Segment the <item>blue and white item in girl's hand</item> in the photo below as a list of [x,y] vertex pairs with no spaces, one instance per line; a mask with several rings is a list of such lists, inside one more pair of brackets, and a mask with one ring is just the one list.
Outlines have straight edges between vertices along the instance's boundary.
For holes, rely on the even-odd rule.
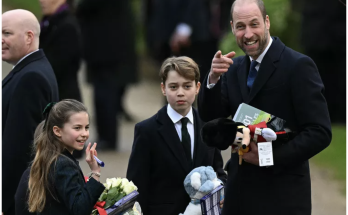
[[104,167],[104,162],[99,159],[94,155],[93,155],[99,166]]

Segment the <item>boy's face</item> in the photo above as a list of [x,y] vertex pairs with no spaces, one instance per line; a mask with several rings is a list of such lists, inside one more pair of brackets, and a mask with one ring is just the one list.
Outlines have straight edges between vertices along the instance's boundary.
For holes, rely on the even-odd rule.
[[167,79],[165,82],[165,86],[162,82],[161,87],[163,95],[167,97],[167,100],[173,109],[183,116],[186,116],[190,109],[195,99],[195,96],[199,93],[200,85],[199,81],[196,85],[194,80],[190,80],[183,77],[179,75],[176,71],[173,70],[168,72]]

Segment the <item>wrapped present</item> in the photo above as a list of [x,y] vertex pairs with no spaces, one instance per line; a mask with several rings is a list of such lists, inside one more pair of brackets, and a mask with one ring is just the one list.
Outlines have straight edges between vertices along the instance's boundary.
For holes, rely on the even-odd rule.
[[133,207],[135,205],[136,199],[139,194],[137,191],[134,191],[124,197],[118,201],[112,206],[106,209],[106,213],[109,215],[120,215],[130,211]]
[[142,211],[139,203],[136,201],[133,206],[133,207],[123,212],[122,211],[120,215],[142,215]]
[[200,201],[202,212],[203,215],[219,215],[221,214],[220,201],[224,199],[224,186],[221,185],[217,187],[209,193],[201,198]]

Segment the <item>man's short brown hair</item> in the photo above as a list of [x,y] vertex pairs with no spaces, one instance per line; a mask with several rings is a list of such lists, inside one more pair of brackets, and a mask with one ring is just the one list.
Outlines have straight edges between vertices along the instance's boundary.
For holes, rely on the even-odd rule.
[[[251,0],[248,2],[252,2],[256,3],[260,10],[264,21],[266,20],[267,11],[266,10],[263,0]],[[231,7],[231,12],[230,10],[231,16],[231,20],[233,23],[233,15],[235,4],[239,3],[237,2],[239,1],[234,1]]]
[[163,63],[161,67],[159,75],[164,85],[166,80],[167,80],[168,72],[172,71],[176,71],[179,75],[187,79],[191,80],[195,80],[196,85],[199,81],[200,77],[200,73],[199,68],[195,61],[194,62],[191,58],[184,56],[180,56],[182,57],[171,57],[166,59]]

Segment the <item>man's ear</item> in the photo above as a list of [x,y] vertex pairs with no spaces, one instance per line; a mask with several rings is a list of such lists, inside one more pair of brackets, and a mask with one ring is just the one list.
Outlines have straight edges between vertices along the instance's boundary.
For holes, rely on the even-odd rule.
[[58,126],[54,126],[53,129],[54,134],[59,137],[63,136],[61,134],[61,130]]
[[268,15],[266,15],[265,24],[267,30],[270,30],[270,20]]
[[165,86],[163,82],[161,82],[161,87],[162,93],[165,97],[166,95]]
[[230,22],[231,28],[233,35],[235,35],[234,30],[233,22],[231,20]]
[[26,43],[28,44],[32,44],[34,41],[34,35],[33,31],[30,30],[26,32]]
[[199,81],[196,86],[196,96],[198,94],[201,86],[201,83]]

